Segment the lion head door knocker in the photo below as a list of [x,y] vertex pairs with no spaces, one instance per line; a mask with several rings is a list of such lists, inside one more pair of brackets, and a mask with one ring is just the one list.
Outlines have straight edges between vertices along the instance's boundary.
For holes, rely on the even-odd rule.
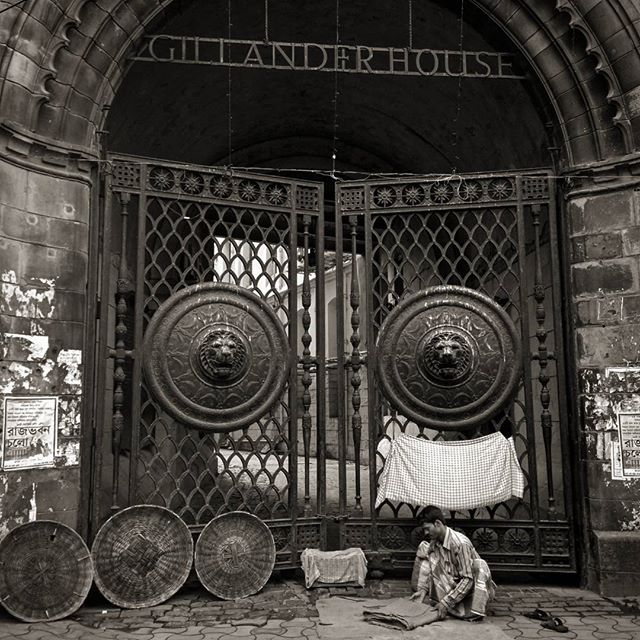
[[153,397],[168,413],[185,425],[213,431],[231,431],[251,424],[267,412],[280,398],[288,377],[288,341],[283,325],[269,304],[248,290],[229,284],[207,283],[184,288],[164,302],[155,313],[146,330],[144,348],[144,372]]
[[385,319],[378,338],[378,375],[384,395],[398,411],[420,424],[434,428],[456,430],[470,428],[486,421],[512,399],[520,378],[521,346],[518,331],[506,311],[485,294],[464,287],[440,286],[426,289],[406,298]]

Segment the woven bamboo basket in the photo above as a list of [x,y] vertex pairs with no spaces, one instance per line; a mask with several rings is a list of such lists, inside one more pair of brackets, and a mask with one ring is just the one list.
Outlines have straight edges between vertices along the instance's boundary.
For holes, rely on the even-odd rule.
[[245,597],[260,591],[269,579],[275,563],[275,546],[273,537],[268,527],[256,516],[243,512],[233,512],[218,516],[209,522],[201,533],[196,544],[195,557],[195,568],[200,581],[209,592],[222,599],[232,599]]
[[175,513],[165,508],[151,505],[137,505],[125,509],[112,516],[99,530],[92,547],[95,570],[95,583],[106,599],[118,606],[126,608],[139,608],[153,606],[165,601],[177,592],[187,579],[192,565],[193,551],[193,538],[187,526]]
[[65,617],[76,611],[83,603],[91,587],[93,575],[93,567],[90,552],[83,540],[75,531],[60,523],[45,520],[26,523],[10,531],[0,542],[0,599],[6,610],[17,618],[26,622],[54,621]]

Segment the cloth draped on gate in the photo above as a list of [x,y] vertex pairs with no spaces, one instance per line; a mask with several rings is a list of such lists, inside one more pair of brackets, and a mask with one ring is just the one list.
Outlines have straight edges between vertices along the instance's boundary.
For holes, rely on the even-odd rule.
[[499,431],[489,435],[466,441],[432,441],[402,434],[392,441],[390,450],[380,478],[376,504],[376,509],[386,500],[424,506],[432,505],[451,510],[469,509],[497,504],[515,496],[522,499],[524,491],[524,476],[519,464],[512,438],[507,439]]

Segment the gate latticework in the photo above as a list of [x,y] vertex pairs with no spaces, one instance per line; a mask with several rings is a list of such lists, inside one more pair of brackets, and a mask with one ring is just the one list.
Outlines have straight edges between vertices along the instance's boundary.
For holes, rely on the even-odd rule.
[[[323,191],[320,184],[114,156],[107,176],[103,252],[113,259],[103,261],[102,314],[115,329],[115,340],[106,325],[100,336],[100,348],[111,363],[102,381],[113,382],[113,404],[105,407],[106,418],[97,455],[111,447],[113,467],[103,464],[100,486],[111,488],[111,496],[94,506],[94,520],[104,520],[106,499],[112,511],[128,504],[156,504],[173,510],[196,532],[221,513],[239,510],[250,511],[268,524],[276,541],[276,567],[297,566],[300,549],[324,546],[324,385],[315,383],[324,376],[324,304]],[[310,349],[312,322],[316,333],[313,360]]]
[[[489,507],[451,513],[453,526],[464,531],[493,566],[512,571],[575,571],[571,484],[565,460],[570,456],[564,382],[559,256],[553,179],[546,171],[432,178],[341,182],[336,185],[335,221],[325,221],[323,185],[313,182],[113,155],[105,172],[100,251],[98,362],[95,387],[97,416],[91,517],[93,533],[112,511],[134,504],[154,504],[173,510],[197,534],[216,516],[232,511],[250,511],[269,526],[276,544],[276,568],[299,566],[299,552],[308,547],[326,548],[328,522],[340,547],[360,546],[384,566],[411,566],[421,533],[418,527],[419,507],[387,501],[375,508],[377,483],[392,439],[401,432],[433,440],[463,440],[499,431],[513,440],[526,481],[525,496]],[[411,371],[413,387],[437,383],[411,352],[432,344],[417,334],[406,351],[385,353],[384,333],[413,295],[447,285],[467,288],[488,301],[512,337],[515,373],[501,372],[509,388],[500,407],[483,408],[482,419],[443,423],[442,416],[456,409],[444,395],[425,393],[432,405],[400,396],[396,371]],[[444,337],[464,349],[464,332],[449,329]],[[473,364],[490,380],[488,360],[477,352]],[[380,370],[386,361],[398,361],[402,366]]]
[[[562,397],[564,385],[560,287],[553,181],[549,173],[455,176],[445,179],[364,181],[339,183],[337,194],[338,229],[345,241],[338,240],[339,280],[350,302],[337,326],[348,329],[338,340],[350,348],[338,356],[337,369],[343,375],[338,387],[346,390],[346,408],[340,420],[341,523],[341,546],[362,546],[383,561],[392,559],[395,566],[410,566],[421,534],[417,526],[420,507],[386,502],[375,509],[376,487],[392,438],[400,433],[436,440],[463,440],[498,431],[513,439],[526,482],[524,499],[513,499],[493,506],[452,513],[452,526],[465,532],[489,563],[504,570],[575,570],[569,477],[562,463],[568,456],[567,418]],[[410,295],[440,285],[463,286],[487,295],[504,310],[523,338],[522,373],[515,398],[491,417],[471,427],[460,422],[456,430],[427,412],[421,419],[402,414],[403,399],[391,396],[377,376],[380,358],[394,359],[394,372],[382,371],[390,379],[400,370],[410,371],[420,359],[415,353],[380,353],[378,337],[388,315]],[[420,371],[413,375],[419,383]]]

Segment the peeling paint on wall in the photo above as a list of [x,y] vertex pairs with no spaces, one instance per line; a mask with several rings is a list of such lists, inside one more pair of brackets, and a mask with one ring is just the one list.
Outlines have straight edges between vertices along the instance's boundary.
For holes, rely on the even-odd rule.
[[45,335],[28,335],[24,334],[4,333],[4,339],[0,341],[0,360],[7,360],[32,361],[40,361],[44,359],[49,349],[49,338]]
[[623,522],[621,527],[623,531],[640,531],[640,509],[633,508],[631,511],[632,517],[629,521]]
[[75,349],[62,349],[58,354],[56,362],[60,366],[66,368],[66,374],[64,378],[65,385],[72,391],[67,390],[68,393],[73,393],[75,389],[80,393],[82,382],[80,368],[82,360],[82,351]]
[[640,368],[636,367],[594,368],[580,370],[580,397],[582,413],[582,434],[586,458],[587,482],[589,489],[588,497],[592,506],[592,527],[602,530],[640,530],[640,479],[624,478],[613,478],[612,455],[619,441],[618,412],[640,413]]
[[14,474],[10,482],[8,476],[0,476],[0,482],[2,485],[2,493],[0,496],[0,537],[4,537],[7,533],[15,527],[30,521],[32,510],[32,501],[35,505],[34,491],[35,483],[24,481],[22,474],[17,476]]
[[8,315],[33,319],[47,319],[53,316],[55,309],[54,301],[55,293],[55,280],[48,278],[30,278],[30,284],[19,284],[15,270],[4,271],[0,276],[0,313]]
[[79,465],[81,419],[82,367],[82,350],[61,348],[59,341],[52,348],[49,336],[11,333],[0,334],[0,395],[55,395],[58,399],[58,423],[57,444],[55,454],[55,463],[58,468]]
[[32,482],[32,496],[30,504],[29,521],[35,521],[37,518],[37,514],[36,491],[36,484]]

